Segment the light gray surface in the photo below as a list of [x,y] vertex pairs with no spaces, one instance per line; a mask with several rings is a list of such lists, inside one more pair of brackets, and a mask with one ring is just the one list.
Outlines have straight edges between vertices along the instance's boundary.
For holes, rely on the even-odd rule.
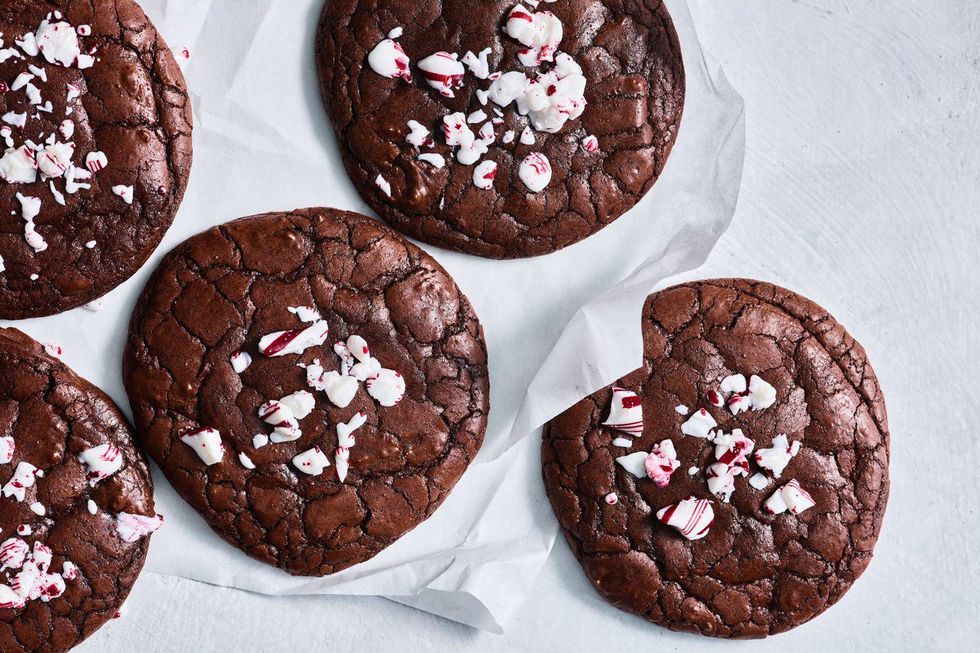
[[[147,573],[139,581],[123,618],[106,626],[79,651],[212,651],[400,650],[474,651],[784,649],[800,651],[895,650],[967,650],[980,635],[980,529],[977,518],[979,437],[973,428],[977,414],[979,275],[976,262],[980,223],[980,8],[974,2],[877,2],[742,0],[735,2],[704,1],[694,8],[701,37],[747,101],[748,145],[742,195],[735,221],[713,253],[702,275],[750,275],[786,285],[825,305],[865,345],[878,371],[888,402],[893,438],[892,495],[876,557],[865,576],[839,604],[814,622],[766,642],[732,644],[670,633],[606,606],[592,590],[565,545],[559,541],[521,615],[503,636],[482,633],[384,600],[334,597],[270,598]],[[262,623],[261,636],[242,636],[236,625]]]

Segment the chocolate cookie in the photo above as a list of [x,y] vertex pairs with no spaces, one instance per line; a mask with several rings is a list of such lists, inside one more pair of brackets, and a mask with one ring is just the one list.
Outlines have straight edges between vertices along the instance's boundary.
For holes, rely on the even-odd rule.
[[0,8],[0,209],[0,318],[16,319],[48,315],[74,308],[101,296],[134,274],[156,247],[171,224],[183,196],[191,164],[191,106],[181,73],[170,50],[134,0],[5,0]]
[[785,631],[811,619],[839,600],[870,563],[888,497],[889,436],[884,399],[863,348],[822,308],[791,292],[763,282],[727,279],[684,284],[651,295],[643,309],[644,366],[572,407],[545,427],[542,465],[548,494],[569,543],[596,589],[614,605],[671,629],[731,638],[760,637]]
[[193,237],[168,254],[148,284],[133,314],[123,372],[142,442],[176,489],[223,538],[253,557],[298,575],[326,575],[369,559],[431,515],[445,499],[481,446],[488,408],[489,385],[483,332],[471,305],[446,272],[432,258],[378,222],[356,214],[325,208],[242,218]]
[[151,534],[163,521],[155,515],[150,474],[144,457],[133,445],[131,429],[118,408],[106,394],[78,376],[28,336],[13,328],[0,329],[0,542],[0,650],[5,652],[68,651],[112,618],[127,597],[143,565]]
[[326,0],[318,30],[316,52],[322,96],[330,114],[347,171],[364,200],[395,229],[429,243],[480,256],[506,258],[535,256],[559,250],[596,232],[634,206],[659,178],[677,135],[684,102],[685,80],[680,47],[670,16],[661,1],[577,0],[522,5],[514,0],[424,0],[378,3],[355,0]]

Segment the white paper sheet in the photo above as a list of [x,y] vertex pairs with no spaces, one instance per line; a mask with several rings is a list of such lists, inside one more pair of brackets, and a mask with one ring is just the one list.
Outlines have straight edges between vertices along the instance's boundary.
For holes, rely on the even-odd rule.
[[[698,265],[727,226],[737,198],[744,148],[743,104],[720,70],[704,58],[684,0],[668,1],[682,43],[687,73],[688,96],[679,138],[660,182],[634,210],[588,240],[549,256],[523,261],[489,261],[425,247],[446,267],[473,302],[485,328],[490,351],[491,415],[483,451],[437,514],[372,560],[325,579],[295,578],[250,559],[218,538],[154,470],[158,509],[168,520],[154,538],[147,570],[267,594],[338,594],[381,595],[484,630],[500,631],[522,603],[525,592],[549,553],[557,528],[540,481],[538,438],[525,436],[576,394],[581,396],[638,365],[640,354],[637,321],[641,299],[658,279]],[[119,372],[128,318],[136,297],[159,258],[178,243],[212,225],[258,212],[321,205],[368,212],[346,178],[318,92],[313,56],[313,36],[322,0],[143,0],[143,6],[174,49],[189,48],[185,71],[195,109],[194,164],[186,200],[164,243],[140,273],[104,299],[104,310],[94,314],[80,309],[61,316],[16,324],[38,339],[62,343],[68,363],[127,407]],[[599,295],[575,319],[557,349],[548,356],[562,329],[579,307]],[[575,384],[555,383],[555,371],[574,371]],[[631,344],[615,353],[602,348],[614,340]],[[548,363],[525,398],[528,385],[547,357]],[[626,284],[601,293],[628,276]]]

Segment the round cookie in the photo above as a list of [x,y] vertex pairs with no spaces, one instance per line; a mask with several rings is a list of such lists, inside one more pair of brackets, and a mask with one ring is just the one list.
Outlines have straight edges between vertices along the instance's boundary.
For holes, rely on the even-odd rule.
[[143,455],[133,446],[132,431],[119,409],[106,394],[81,378],[32,339],[14,328],[0,329],[0,535],[0,649],[6,652],[67,651],[81,642],[117,613],[138,577],[148,550],[149,534],[163,522],[154,512],[151,478]]
[[[643,3],[602,0],[566,0],[529,6],[510,0],[427,0],[379,4],[354,0],[326,0],[317,34],[316,53],[322,97],[331,117],[347,170],[360,195],[383,219],[403,233],[438,246],[491,258],[531,257],[555,251],[594,234],[635,205],[657,180],[675,141],[684,103],[685,79],[680,47],[669,13],[661,1]],[[510,80],[478,79],[487,73],[520,73],[537,84],[539,96],[520,95],[528,114],[523,116],[509,99],[517,94]],[[477,142],[490,143],[482,156],[479,147],[453,147],[465,130],[473,133]],[[535,154],[544,155],[550,167],[550,181],[536,173]],[[581,107],[576,66],[584,77],[584,113]],[[472,120],[458,119],[445,134],[445,117],[457,113]],[[458,55],[460,60],[426,59],[438,51]],[[430,133],[430,141],[407,124],[412,119]],[[459,162],[462,150],[485,167]],[[503,86],[487,99],[482,97],[496,82]],[[480,132],[481,128],[493,130],[493,140]],[[533,139],[522,138],[526,128]]]
[[0,318],[17,319],[49,315],[80,306],[102,296],[135,273],[159,243],[172,222],[183,197],[191,164],[191,106],[182,75],[169,48],[134,0],[5,0],[0,7],[0,79],[8,87],[0,96],[0,270]]
[[168,254],[150,280],[134,312],[124,359],[124,378],[142,442],[175,488],[224,539],[253,557],[297,575],[327,575],[369,559],[431,515],[444,500],[481,447],[488,408],[489,384],[483,331],[471,305],[446,272],[431,257],[378,222],[354,213],[317,208],[242,218],[193,237]]
[[888,497],[889,436],[884,399],[863,348],[821,307],[785,289],[757,281],[727,279],[687,283],[651,295],[643,308],[644,366],[569,408],[545,427],[542,467],[547,491],[567,539],[593,585],[613,605],[671,629],[721,637],[762,637],[788,630],[815,617],[839,600],[870,563]]

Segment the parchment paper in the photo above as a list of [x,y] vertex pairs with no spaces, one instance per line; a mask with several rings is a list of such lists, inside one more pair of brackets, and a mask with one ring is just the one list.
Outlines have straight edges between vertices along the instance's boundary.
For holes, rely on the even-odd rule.
[[[640,361],[639,312],[643,297],[660,278],[699,266],[731,219],[738,193],[744,149],[743,103],[719,69],[702,53],[685,0],[668,1],[680,37],[686,66],[688,95],[679,138],[661,180],[637,207],[598,234],[556,255],[501,263],[427,248],[450,272],[475,305],[486,332],[490,353],[492,411],[483,451],[438,513],[371,561],[324,579],[296,578],[252,560],[219,539],[154,470],[158,511],[166,516],[166,525],[154,537],[147,570],[267,594],[337,594],[380,595],[482,629],[499,632],[518,608],[552,546],[557,529],[540,480],[538,437],[528,437],[540,424],[579,397],[636,367]],[[128,319],[138,293],[161,256],[187,237],[226,220],[259,212],[322,205],[368,212],[346,178],[318,92],[313,57],[313,36],[322,0],[143,0],[142,5],[176,52],[186,47],[191,54],[184,66],[195,110],[194,165],[184,205],[160,249],[136,276],[104,298],[102,311],[94,313],[81,309],[60,316],[16,323],[38,340],[63,344],[65,361],[128,408],[119,373]],[[574,319],[556,348],[555,343],[573,314]]]

